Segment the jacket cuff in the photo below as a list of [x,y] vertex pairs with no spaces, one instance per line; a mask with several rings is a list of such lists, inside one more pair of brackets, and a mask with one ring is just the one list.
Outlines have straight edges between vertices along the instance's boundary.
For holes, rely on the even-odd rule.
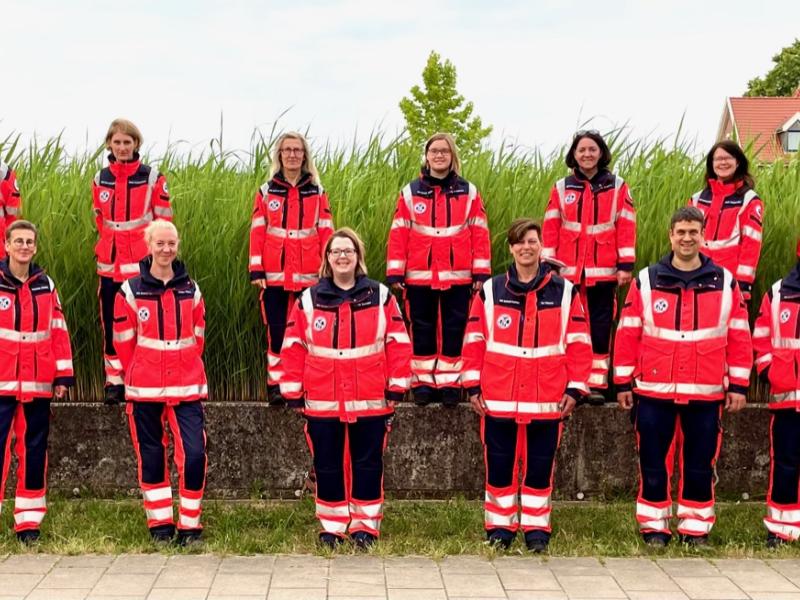
[[622,271],[632,272],[634,268],[634,263],[632,262],[618,262],[617,265],[617,270]]
[[477,386],[470,386],[465,388],[469,397],[480,394],[481,390],[481,388],[478,384]]
[[304,406],[304,400],[302,399],[287,399],[286,402],[286,406],[293,409],[298,408],[303,408]]
[[254,281],[260,279],[266,279],[266,275],[264,271],[254,271],[250,272],[250,281]]
[[577,401],[576,402],[581,400],[585,395],[579,390],[575,388],[570,388],[568,387],[564,393]]
[[386,278],[386,283],[389,285],[396,283],[404,283],[404,276],[402,275],[387,275]]
[[727,388],[727,392],[732,393],[736,393],[746,395],[748,391],[748,387],[746,386],[735,384],[730,383]]
[[475,282],[483,282],[487,280],[491,277],[491,274],[486,273],[474,273],[472,277],[474,283]]
[[617,383],[615,384],[615,388],[617,392],[628,392],[632,391],[632,384],[629,382],[625,383]]
[[400,402],[404,399],[405,393],[386,390],[384,392],[384,397],[387,401]]
[[53,386],[59,386],[59,385],[67,387],[75,387],[75,376],[63,376],[61,377],[56,377],[53,382]]

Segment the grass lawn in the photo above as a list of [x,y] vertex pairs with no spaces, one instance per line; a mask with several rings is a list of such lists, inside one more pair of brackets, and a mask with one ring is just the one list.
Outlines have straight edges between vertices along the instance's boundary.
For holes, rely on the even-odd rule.
[[[556,502],[553,515],[554,532],[549,553],[554,556],[655,556],[755,557],[800,558],[800,544],[770,552],[765,545],[766,533],[761,521],[765,509],[762,503],[718,503],[718,524],[711,534],[712,547],[699,551],[673,543],[665,550],[651,550],[640,542],[635,526],[632,501],[616,501],[608,503]],[[313,499],[306,498],[298,502],[228,501],[207,501],[204,506],[205,544],[199,551],[223,554],[302,553],[330,554],[316,545],[318,528],[314,515]],[[389,501],[381,541],[372,552],[381,555],[425,555],[435,557],[456,554],[497,555],[484,544],[482,507],[479,502],[457,498],[449,501]],[[53,498],[44,524],[42,541],[33,551],[59,554],[153,552],[159,550],[149,541],[141,502],[130,500],[81,500]],[[7,503],[1,519],[0,554],[30,551],[17,542],[13,533],[11,504]],[[524,547],[518,539],[509,553],[525,554]],[[336,553],[354,552],[347,544]],[[160,551],[172,553],[185,551],[168,547]]]

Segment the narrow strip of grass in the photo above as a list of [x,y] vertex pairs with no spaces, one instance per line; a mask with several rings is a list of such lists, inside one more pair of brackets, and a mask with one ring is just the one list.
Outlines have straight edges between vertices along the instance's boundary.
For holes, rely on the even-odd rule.
[[[550,547],[550,556],[753,557],[800,558],[800,547],[796,544],[772,552],[765,547],[766,533],[761,521],[764,511],[762,503],[718,503],[718,522],[711,535],[711,547],[698,551],[673,542],[666,550],[653,550],[641,544],[635,525],[632,502],[615,501],[610,503],[555,503],[553,517],[554,532]],[[44,525],[42,541],[33,549],[27,549],[16,541],[12,527],[12,510],[2,514],[3,533],[0,537],[0,553],[41,552],[58,554],[184,552],[174,547],[156,548],[149,540],[142,508],[138,501],[77,500],[53,499]],[[292,553],[332,554],[316,545],[318,525],[314,516],[313,499],[306,498],[298,502],[243,502],[209,501],[205,504],[204,516],[206,544],[201,548],[190,550],[223,554]],[[500,555],[484,543],[482,504],[478,502],[458,498],[446,501],[388,501],[381,542],[371,552],[380,555],[424,555],[436,558],[455,554]],[[526,553],[519,538],[509,553],[522,555]],[[335,553],[353,553],[352,546],[345,545]]]

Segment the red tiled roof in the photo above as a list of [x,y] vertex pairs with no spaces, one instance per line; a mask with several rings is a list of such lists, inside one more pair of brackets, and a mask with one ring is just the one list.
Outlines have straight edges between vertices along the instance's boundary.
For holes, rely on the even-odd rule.
[[754,149],[761,160],[771,161],[784,155],[776,134],[777,129],[796,113],[800,111],[800,96],[796,95],[792,97],[729,97],[729,106],[732,113],[731,117],[735,125],[740,142],[744,146],[754,139]]

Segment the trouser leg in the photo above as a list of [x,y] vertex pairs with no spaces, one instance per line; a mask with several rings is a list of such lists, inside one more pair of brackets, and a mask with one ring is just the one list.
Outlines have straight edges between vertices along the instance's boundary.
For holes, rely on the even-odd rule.
[[350,526],[350,534],[362,531],[378,537],[383,516],[383,456],[388,434],[385,416],[360,418],[355,422],[347,425],[348,433],[349,459],[352,475],[349,497],[349,509],[352,520]]
[[770,426],[770,453],[771,457],[769,487],[767,495],[767,515],[764,521],[768,531],[785,540],[794,541],[800,538],[800,457],[800,414],[792,408],[772,411]]
[[672,511],[670,489],[670,481],[674,461],[677,413],[674,402],[639,397],[635,425],[639,455],[640,477],[640,484],[636,508],[636,516],[641,534],[658,533],[670,534],[669,521]]
[[280,382],[282,371],[280,364],[280,353],[286,329],[288,314],[296,297],[294,293],[277,286],[268,286],[262,290],[260,296],[263,321],[265,325],[267,336],[267,384],[269,388],[275,388]]
[[150,529],[167,526],[174,526],[172,495],[167,458],[168,435],[165,427],[166,415],[165,405],[159,402],[129,402],[126,409],[128,415],[129,427],[138,465],[138,479],[143,495],[147,524]]
[[47,450],[50,416],[50,398],[37,398],[29,402],[17,404],[14,422],[15,447],[18,461],[16,494],[14,515],[16,532],[31,529],[38,529],[46,513],[46,488]]
[[346,479],[346,456],[349,451],[347,447],[347,425],[336,419],[308,417],[306,423],[306,436],[313,459],[316,476],[316,515],[320,522],[323,533],[330,533],[341,537],[345,535],[350,519],[349,505],[347,494],[349,483]]
[[199,401],[181,403],[165,408],[173,440],[176,466],[179,477],[179,509],[178,530],[202,530],[200,519],[207,467],[206,436],[203,404]]
[[685,535],[708,535],[715,521],[714,500],[714,467],[721,447],[722,435],[721,418],[722,402],[695,401],[679,407],[679,416],[681,433],[680,474],[677,515],[678,519],[678,533]]
[[412,385],[415,395],[431,394],[436,386],[434,375],[438,350],[439,314],[440,293],[427,286],[408,285],[405,289],[405,305],[413,351],[411,366],[412,374]]
[[105,385],[123,385],[122,370],[122,365],[116,353],[113,343],[113,328],[114,306],[117,293],[122,286],[122,282],[116,282],[111,278],[100,276],[98,295],[100,307],[100,316],[104,339],[104,367],[106,379]]
[[551,502],[555,457],[559,444],[563,424],[558,420],[533,421],[524,427],[524,455],[522,471],[523,483],[521,494],[521,524],[523,531],[527,532],[536,530],[545,533],[548,540],[551,529]]
[[12,457],[12,437],[11,433],[16,411],[17,402],[14,397],[4,396],[0,396],[0,451],[2,451],[2,459],[0,465],[0,510],[3,502],[7,479]]
[[600,282],[585,289],[585,295],[589,319],[593,356],[592,370],[590,375],[589,384],[591,388],[600,390],[608,388],[608,377],[611,341],[612,324],[614,319],[616,300],[616,282]]
[[471,285],[457,285],[441,292],[440,316],[441,324],[440,332],[441,336],[440,350],[434,375],[437,388],[443,390],[443,400],[448,400],[448,396],[451,403],[457,402],[460,398],[461,387],[459,382],[461,369],[461,356],[464,333],[466,326],[472,295]]
[[519,520],[517,510],[517,496],[519,488],[519,449],[521,438],[521,427],[512,419],[495,418],[487,415],[481,420],[481,436],[484,448],[484,457],[486,469],[485,492],[485,529],[489,532],[500,529],[505,530],[513,535],[519,527]]

